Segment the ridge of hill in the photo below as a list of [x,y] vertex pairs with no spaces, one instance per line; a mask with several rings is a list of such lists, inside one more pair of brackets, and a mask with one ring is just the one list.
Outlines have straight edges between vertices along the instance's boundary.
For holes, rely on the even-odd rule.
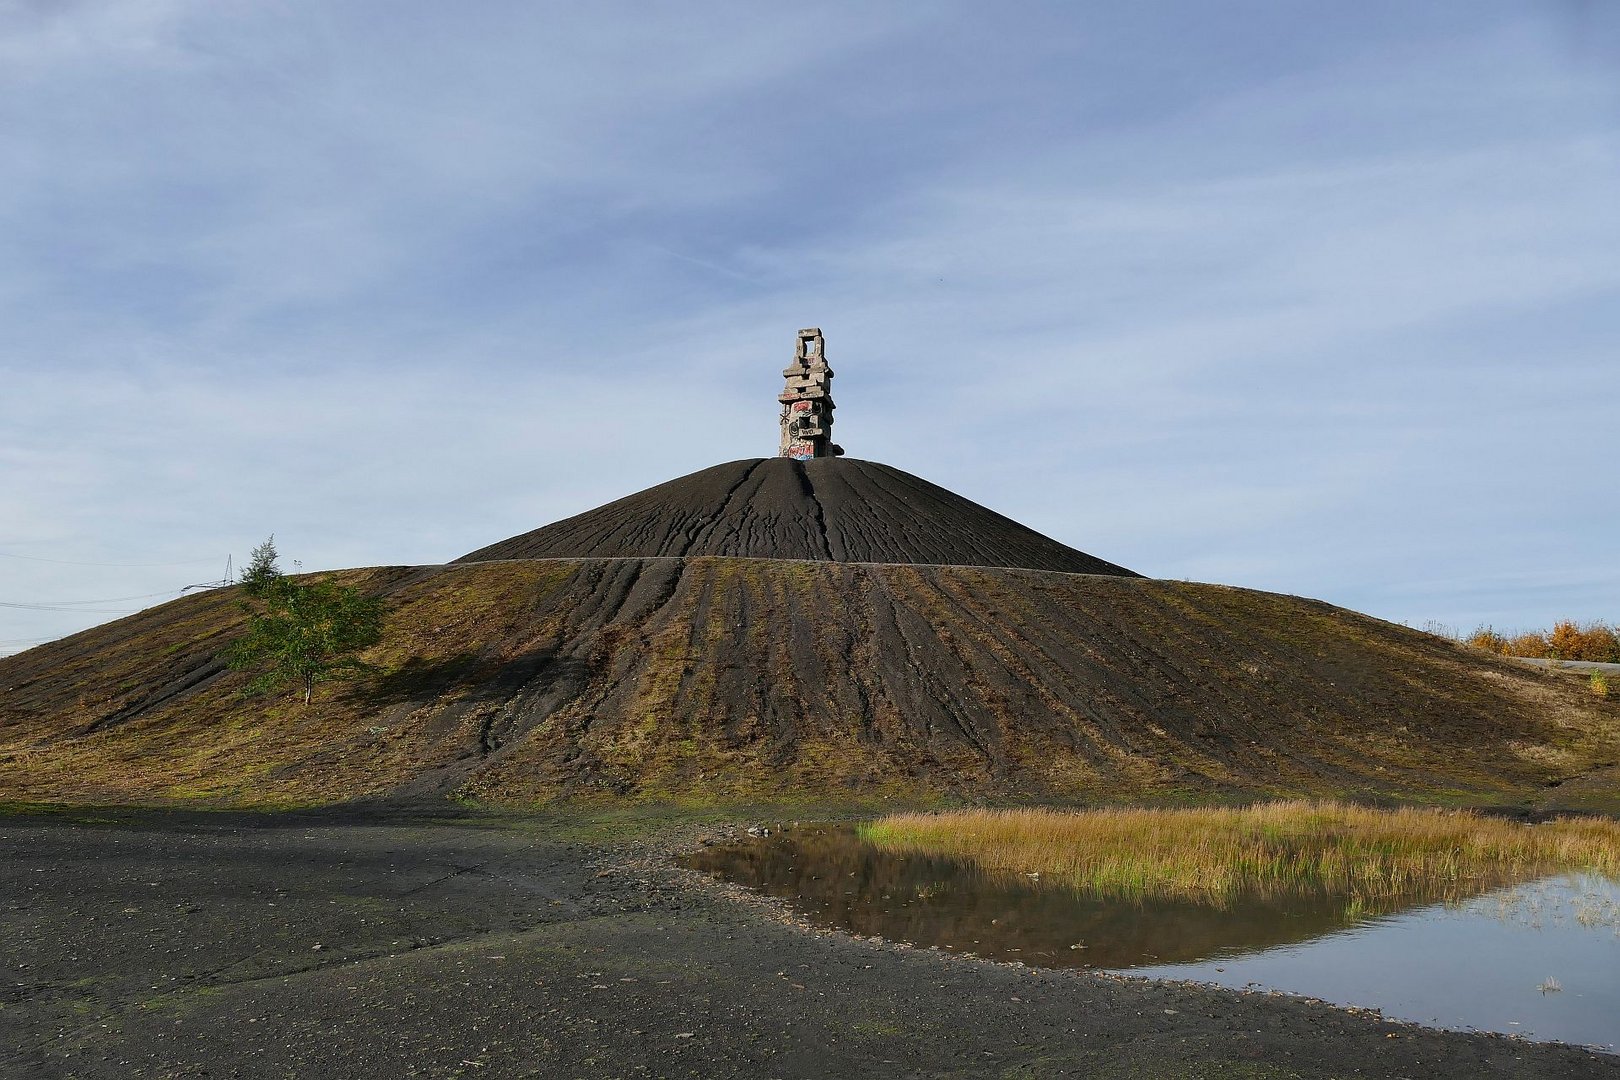
[[459,563],[514,559],[712,556],[876,563],[995,566],[1136,577],[1135,572],[1067,546],[965,498],[904,471],[875,462],[846,458],[757,458],[728,462],[672,480],[547,526],[492,544],[455,560]]
[[1599,698],[1575,681],[1316,601],[1215,585],[1017,569],[700,557],[529,560],[345,571],[333,576],[387,598],[390,619],[365,679],[323,687],[308,709],[289,698],[241,697],[248,675],[226,671],[215,657],[243,623],[235,588],[184,598],[0,661],[0,799],[87,803],[290,804],[389,796],[461,795],[515,803],[606,796],[668,800],[1030,798],[1089,800],[1297,794],[1349,795],[1531,805],[1552,794],[1612,801],[1620,752],[1620,700]]

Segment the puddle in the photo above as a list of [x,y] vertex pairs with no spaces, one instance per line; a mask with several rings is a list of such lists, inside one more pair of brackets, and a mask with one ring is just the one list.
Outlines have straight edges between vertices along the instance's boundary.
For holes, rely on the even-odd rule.
[[687,858],[687,865],[788,900],[815,924],[930,947],[1040,966],[1101,968],[1145,976],[1287,991],[1342,1004],[1380,1009],[1386,1016],[1449,1029],[1497,1031],[1613,1049],[1620,1040],[1620,883],[1586,875],[1564,875],[1457,897],[1415,896],[1371,910],[1319,895],[1270,897],[1221,908],[1185,901],[1118,902],[1087,897],[1068,889],[991,875],[951,858],[892,855],[863,843],[848,826],[806,826],[735,844],[710,847]]

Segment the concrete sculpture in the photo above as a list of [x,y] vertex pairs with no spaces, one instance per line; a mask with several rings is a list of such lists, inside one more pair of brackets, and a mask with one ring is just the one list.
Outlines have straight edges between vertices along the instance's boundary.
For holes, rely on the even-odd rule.
[[782,372],[787,384],[778,399],[781,403],[779,456],[800,460],[843,455],[843,449],[830,441],[835,406],[830,392],[833,374],[825,358],[823,335],[819,329],[809,328],[798,331],[794,362]]

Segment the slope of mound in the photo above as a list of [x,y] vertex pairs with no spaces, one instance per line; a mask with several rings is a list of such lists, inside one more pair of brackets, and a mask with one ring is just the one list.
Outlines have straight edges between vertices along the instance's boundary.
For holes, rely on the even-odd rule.
[[252,804],[455,793],[519,802],[598,794],[689,800],[760,798],[1006,796],[1112,799],[1196,792],[1358,794],[1521,802],[1620,759],[1620,701],[1596,697],[1568,676],[1541,672],[1315,601],[1238,589],[1135,578],[979,568],[696,558],[529,561],[353,571],[342,576],[388,597],[388,636],[368,656],[377,671],[360,682],[323,687],[308,709],[292,698],[242,698],[246,676],[222,671],[214,655],[240,624],[233,589],[192,597],[0,661],[0,798],[89,802],[202,800]]
[[463,556],[458,562],[545,558],[717,556],[862,562],[1021,567],[1075,573],[1135,576],[1134,572],[1068,547],[969,500],[905,472],[879,463],[843,458],[822,458],[802,462],[781,458],[739,460],[693,473]]

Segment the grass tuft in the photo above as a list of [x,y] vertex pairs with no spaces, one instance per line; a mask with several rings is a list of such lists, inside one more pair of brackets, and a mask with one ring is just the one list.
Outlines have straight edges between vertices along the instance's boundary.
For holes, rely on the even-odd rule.
[[1415,894],[1434,895],[1489,883],[1514,881],[1559,870],[1582,869],[1620,875],[1620,822],[1568,818],[1533,826],[1456,810],[1416,809],[1378,810],[1325,801],[1286,801],[1248,808],[1164,809],[1113,809],[1079,812],[1036,809],[891,815],[861,827],[863,838],[889,851],[952,856],[970,861],[990,872],[1004,876],[1032,875],[1109,899],[1192,899],[1218,903],[1283,892],[1318,892],[1374,901]]

